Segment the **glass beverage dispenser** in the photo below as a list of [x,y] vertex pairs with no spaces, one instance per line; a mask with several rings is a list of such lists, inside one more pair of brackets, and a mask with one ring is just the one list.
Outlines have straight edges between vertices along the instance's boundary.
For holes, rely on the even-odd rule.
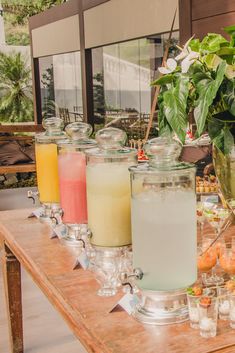
[[132,242],[131,235],[131,208],[130,203],[131,197],[131,193],[128,168],[133,165],[137,164],[137,150],[123,147],[126,140],[126,133],[118,128],[105,128],[97,132],[96,137],[98,144],[98,148],[86,151],[87,159],[87,195],[88,217],[88,223],[91,233],[90,241],[96,252],[95,269],[104,275],[109,281],[103,284],[103,288],[97,294],[108,296],[116,293],[116,288],[111,283],[111,272],[116,275],[117,271],[118,263],[125,247],[129,246]]
[[75,246],[82,247],[84,244],[83,234],[86,239],[87,231],[87,207],[86,184],[86,159],[84,150],[95,147],[97,142],[89,138],[92,132],[92,127],[88,124],[80,122],[75,122],[68,125],[65,130],[70,139],[60,143],[58,148],[59,152],[58,160],[59,176],[60,198],[60,204],[63,216],[62,217],[63,222],[67,227],[67,235],[62,239],[68,244]]
[[35,144],[36,164],[37,180],[38,184],[39,198],[42,205],[44,209],[44,217],[54,217],[57,212],[59,212],[60,207],[59,206],[60,199],[59,194],[58,162],[57,149],[57,144],[58,142],[67,138],[65,133],[62,131],[64,125],[62,119],[54,117],[50,118],[44,119],[42,124],[46,131],[35,136]]
[[165,324],[181,322],[188,318],[186,293],[185,289],[196,281],[197,275],[196,255],[197,251],[196,236],[196,205],[195,182],[195,169],[194,165],[177,162],[182,148],[177,142],[160,137],[151,140],[145,144],[145,151],[149,158],[149,165],[134,167],[130,167],[132,195],[132,238],[134,274],[136,274],[137,284],[141,293],[142,302],[136,310],[135,315],[137,319],[145,323],[154,324]]

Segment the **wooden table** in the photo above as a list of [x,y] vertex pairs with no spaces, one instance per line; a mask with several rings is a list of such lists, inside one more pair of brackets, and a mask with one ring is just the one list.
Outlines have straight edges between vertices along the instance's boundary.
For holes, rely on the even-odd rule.
[[92,273],[80,269],[73,271],[72,268],[75,260],[75,256],[70,249],[60,244],[59,239],[49,239],[50,229],[46,224],[41,223],[36,219],[28,219],[29,210],[0,211],[0,234],[4,239],[5,255],[3,259],[3,264],[6,294],[9,312],[10,334],[13,353],[23,353],[23,340],[22,317],[20,265],[22,265],[45,294],[48,299],[61,314],[77,337],[84,345],[89,352],[102,353],[207,353],[211,352],[226,353],[235,353],[235,332],[229,328],[228,322],[219,321],[218,328],[218,335],[212,339],[204,339],[199,336],[199,332],[190,328],[188,322],[182,324],[167,326],[144,326],[126,313],[122,311],[109,313],[110,308],[115,304],[122,294],[120,292],[116,297],[106,298],[98,297],[96,293],[98,285]]

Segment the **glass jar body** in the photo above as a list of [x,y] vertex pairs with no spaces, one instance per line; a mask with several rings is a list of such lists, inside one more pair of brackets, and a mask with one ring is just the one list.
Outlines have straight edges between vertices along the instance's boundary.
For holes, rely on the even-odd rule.
[[86,159],[84,151],[75,145],[66,145],[64,146],[59,146],[58,166],[59,170],[59,180],[60,200],[60,204],[63,211],[63,223],[68,224],[87,224],[87,208],[86,185]]
[[87,194],[88,216],[88,224],[92,234],[91,239],[91,243],[96,246],[111,247],[116,247],[125,246],[131,244],[131,207],[130,203],[131,197],[130,178],[128,168],[137,164],[137,152],[129,150],[129,153],[118,154],[112,153],[105,155],[87,155]]
[[60,200],[59,193],[58,164],[57,149],[57,145],[54,140],[49,140],[42,143],[36,141],[35,146],[36,166],[37,178],[39,194],[39,198],[41,203],[59,203]]
[[197,252],[196,235],[196,205],[195,182],[195,168],[172,170],[160,170],[148,168],[140,170],[131,167],[132,209],[132,229],[133,251],[133,262],[134,268],[140,268],[144,274],[143,279],[138,281],[138,285],[142,290],[165,291],[175,290],[186,287],[190,285],[196,281],[197,275],[196,256]]

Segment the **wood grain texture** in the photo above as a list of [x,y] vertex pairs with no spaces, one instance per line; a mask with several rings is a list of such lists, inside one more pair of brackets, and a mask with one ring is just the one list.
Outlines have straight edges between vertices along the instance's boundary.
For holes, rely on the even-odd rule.
[[4,246],[3,269],[3,273],[5,289],[5,293],[7,306],[8,319],[9,327],[10,339],[11,349],[12,353],[23,353],[23,332],[22,309],[21,284],[21,271],[20,264],[12,253],[7,246]]
[[230,12],[230,13],[218,15],[219,16],[209,17],[195,21],[192,22],[192,33],[198,38],[202,39],[207,33],[211,32],[215,33],[219,33],[228,38],[228,37],[223,30],[223,28],[227,26],[234,25],[235,23],[235,12]]
[[6,166],[0,166],[0,174],[13,173],[22,173],[35,172],[36,170],[36,164],[34,163],[29,163],[27,164],[18,164]]
[[[23,309],[24,345],[25,353],[86,353],[85,350],[63,320],[59,314],[51,305],[40,289],[36,286],[29,275],[22,269],[21,280],[22,278],[22,299]],[[2,272],[0,270],[0,353],[10,353],[10,349],[8,335],[7,317],[4,296]]]
[[235,0],[206,0],[208,1],[202,0],[192,0],[192,20],[196,20],[217,15],[224,14],[226,13],[235,11]]
[[180,39],[180,43],[181,45],[185,44],[188,39],[192,36],[192,17],[191,19],[192,13],[192,7],[191,0],[179,0],[179,25]]
[[26,125],[26,124],[19,125],[15,124],[7,125],[1,125],[0,123],[0,132],[6,132],[10,133],[15,132],[40,132],[44,131],[44,128],[39,124]]
[[[189,353],[209,353],[213,352],[224,353],[235,352],[235,338],[234,331],[230,329],[228,323],[219,320],[218,334],[215,338],[206,340],[200,337],[198,331],[190,328],[188,323],[162,327],[142,325],[124,312],[116,312],[109,315],[109,311],[122,295],[122,292],[111,298],[101,298],[96,295],[98,285],[92,273],[81,269],[72,272],[75,256],[72,250],[61,245],[58,239],[49,239],[50,228],[36,219],[27,219],[30,210],[0,212],[0,230],[8,246],[13,252],[23,266],[46,295],[56,309],[60,312],[75,334],[85,346],[88,352],[107,353]],[[233,227],[229,232],[235,232]]]

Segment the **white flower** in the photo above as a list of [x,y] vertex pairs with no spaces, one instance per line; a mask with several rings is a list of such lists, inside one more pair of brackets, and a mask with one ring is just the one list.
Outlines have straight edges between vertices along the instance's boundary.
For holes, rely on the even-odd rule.
[[178,61],[183,60],[191,51],[190,46],[189,48],[189,44],[194,37],[194,34],[185,44],[183,47],[184,48],[182,48],[178,46],[176,47],[181,50],[181,53],[177,56],[176,56],[175,60]]
[[187,73],[191,65],[198,59],[199,55],[199,53],[192,51],[184,58],[186,59],[182,60],[181,65],[182,73]]
[[170,58],[171,59],[167,59],[166,66],[167,67],[159,67],[158,69],[161,74],[168,74],[173,72],[173,70],[174,72],[177,66],[177,62],[174,59]]

